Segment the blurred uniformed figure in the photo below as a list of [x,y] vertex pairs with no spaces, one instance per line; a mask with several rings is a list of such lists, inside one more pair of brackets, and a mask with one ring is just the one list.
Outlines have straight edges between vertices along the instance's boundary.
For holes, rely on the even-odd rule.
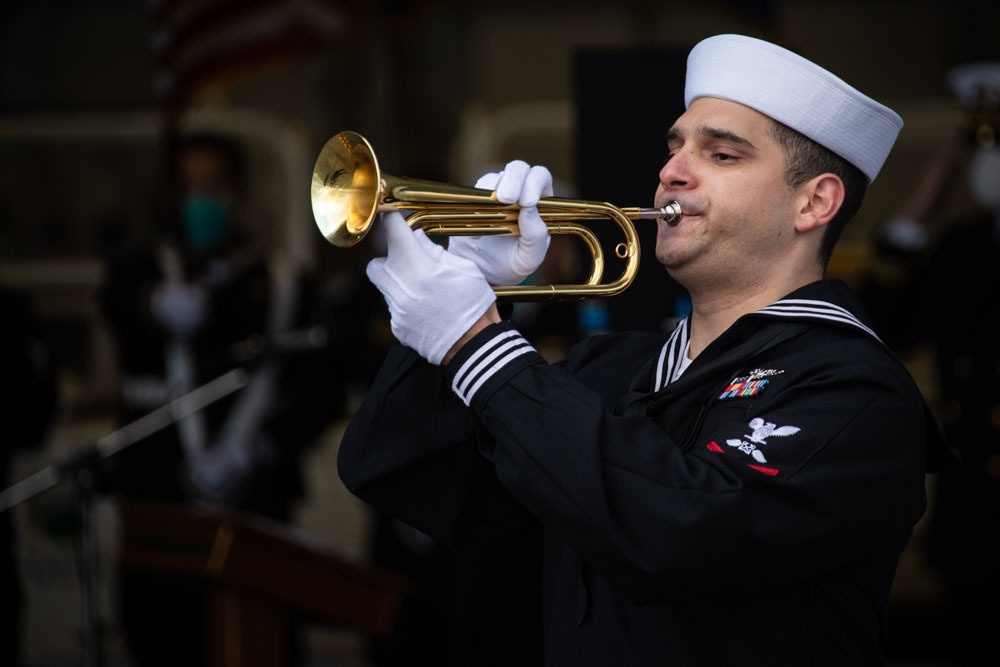
[[[163,238],[152,247],[109,256],[106,280],[100,293],[103,312],[113,332],[122,378],[121,421],[129,422],[241,365],[249,374],[244,388],[115,455],[107,464],[106,479],[108,490],[119,498],[186,503],[207,501],[280,521],[289,521],[306,490],[301,469],[303,453],[345,409],[345,383],[340,362],[337,314],[309,273],[276,260],[240,216],[247,204],[249,173],[243,145],[224,135],[194,134],[179,137],[171,167],[177,186]],[[119,615],[130,654],[135,665],[199,665],[206,659],[204,591],[199,583],[125,568],[118,581]]]
[[[927,563],[939,573],[944,587],[942,618],[946,633],[941,644],[958,665],[997,664],[995,630],[1000,624],[1000,366],[1000,341],[993,324],[1000,315],[1000,61],[964,64],[950,71],[948,81],[966,119],[938,152],[905,207],[877,228],[875,263],[861,290],[884,340],[899,351],[925,349],[933,363],[933,384],[928,393],[937,396],[937,413],[962,462],[958,470],[938,475],[933,510],[928,518]],[[958,209],[944,205],[949,195],[958,197]]]
[[[15,483],[10,471],[14,456],[19,452],[38,449],[44,444],[56,415],[58,396],[56,370],[48,345],[28,296],[17,289],[0,285],[0,421],[3,425],[3,434],[0,438],[0,491]],[[15,667],[24,664],[23,625],[25,615],[24,592],[16,551],[16,530],[13,509],[0,512],[0,665]]]

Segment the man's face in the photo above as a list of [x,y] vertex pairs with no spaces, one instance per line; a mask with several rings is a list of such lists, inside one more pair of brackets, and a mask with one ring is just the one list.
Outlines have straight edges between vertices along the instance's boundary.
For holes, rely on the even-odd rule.
[[794,238],[793,193],[784,179],[785,163],[784,154],[772,135],[773,120],[756,111],[736,103],[716,98],[699,98],[693,102],[668,133],[669,158],[659,173],[660,182],[655,199],[657,207],[677,199],[685,215],[674,228],[659,221],[656,249],[656,257],[680,283],[688,287],[709,286],[720,281],[740,281],[758,278],[788,246]]
[[225,202],[230,205],[235,198],[234,186],[226,163],[223,157],[212,150],[197,148],[188,150],[180,159],[180,184],[183,196],[209,196]]
[[194,148],[187,151],[180,159],[180,186],[181,190],[180,219],[184,241],[192,249],[203,252],[214,251],[223,246],[231,235],[235,202],[235,191],[228,165],[222,156],[210,149]]

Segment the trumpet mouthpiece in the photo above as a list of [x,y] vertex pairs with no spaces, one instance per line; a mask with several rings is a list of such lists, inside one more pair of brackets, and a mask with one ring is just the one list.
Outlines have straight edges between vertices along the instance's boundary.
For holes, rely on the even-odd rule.
[[663,219],[672,226],[676,225],[680,221],[682,214],[679,202],[672,201],[662,207],[655,208],[631,209],[639,211],[637,217],[643,219]]
[[676,201],[671,201],[661,209],[662,213],[661,216],[669,226],[676,226],[680,222],[682,215],[681,209],[679,203]]

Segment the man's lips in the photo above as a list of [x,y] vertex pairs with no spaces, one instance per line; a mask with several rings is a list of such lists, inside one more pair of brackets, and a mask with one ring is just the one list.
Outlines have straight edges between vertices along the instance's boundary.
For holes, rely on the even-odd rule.
[[678,217],[671,220],[665,220],[666,224],[670,227],[675,227],[679,225],[682,221],[688,218],[697,217],[698,213],[690,212],[681,204],[681,215]]
[[663,208],[671,204],[676,204],[680,209],[680,215],[673,218],[664,217],[660,220],[664,220],[668,226],[675,227],[679,225],[683,218],[688,217],[692,215],[683,201],[672,197],[664,197],[663,200],[656,203],[659,208]]

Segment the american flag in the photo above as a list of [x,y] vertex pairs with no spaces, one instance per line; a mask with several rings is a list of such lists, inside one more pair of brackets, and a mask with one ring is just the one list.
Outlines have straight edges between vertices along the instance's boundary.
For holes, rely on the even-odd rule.
[[167,108],[176,108],[184,105],[190,96],[206,86],[246,77],[265,68],[318,49],[345,33],[352,16],[363,0],[148,0],[150,39],[154,65],[154,93],[159,104]]

